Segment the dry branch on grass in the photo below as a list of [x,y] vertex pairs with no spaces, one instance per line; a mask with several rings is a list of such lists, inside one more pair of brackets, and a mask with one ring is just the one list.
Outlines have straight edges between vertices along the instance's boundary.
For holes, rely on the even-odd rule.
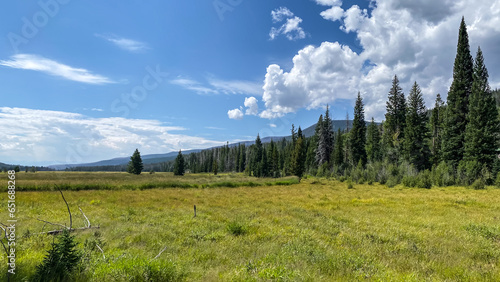
[[45,222],[45,224],[42,228],[42,232],[37,234],[42,234],[55,235],[60,233],[65,229],[55,230],[43,232],[43,230],[46,224],[57,225],[55,226],[60,226],[70,231],[82,230],[93,229],[98,229],[100,228],[99,224],[98,226],[91,226],[90,220],[88,218],[80,207],[78,207],[80,211],[84,217],[86,219],[87,223],[85,227],[75,228],[72,227],[72,215],[68,204],[64,196],[62,191],[56,186],[56,187],[59,191],[67,207],[68,212],[70,221],[70,224],[68,228],[64,225],[56,223],[54,223],[44,220],[40,219],[36,219],[43,222]]

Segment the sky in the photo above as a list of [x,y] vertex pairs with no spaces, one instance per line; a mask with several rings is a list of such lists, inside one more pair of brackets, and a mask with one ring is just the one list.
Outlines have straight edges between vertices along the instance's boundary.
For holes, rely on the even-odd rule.
[[45,165],[67,163],[84,163],[131,155],[137,147],[142,155],[209,147],[267,136],[284,136],[289,134],[292,123],[305,128],[315,123],[328,103],[333,119],[345,119],[346,115],[352,116],[355,97],[359,91],[364,101],[366,119],[384,120],[386,97],[396,74],[406,95],[415,80],[420,86],[428,108],[432,107],[437,93],[445,97],[451,84],[460,21],[463,15],[468,28],[472,57],[480,45],[484,55],[492,88],[500,87],[500,64],[500,51],[500,0],[468,1],[463,0],[423,1],[403,0],[342,1],[338,0],[179,0],[121,1],[42,0],[38,1],[7,1],[0,12],[0,162],[27,165]]

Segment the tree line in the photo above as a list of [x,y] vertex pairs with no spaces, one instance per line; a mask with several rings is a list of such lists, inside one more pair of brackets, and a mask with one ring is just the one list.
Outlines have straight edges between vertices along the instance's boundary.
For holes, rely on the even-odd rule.
[[[253,145],[224,146],[203,151],[185,156],[185,169],[193,173],[206,172],[241,172],[258,177],[279,177],[289,175],[301,176],[305,174],[336,177],[361,182],[365,181],[386,183],[390,186],[402,183],[408,186],[453,185],[469,185],[479,180],[478,187],[493,183],[500,171],[499,148],[500,122],[499,118],[500,100],[500,91],[489,89],[488,74],[481,48],[477,50],[474,60],[471,55],[466,25],[462,17],[453,72],[453,81],[448,93],[446,102],[437,94],[433,110],[426,109],[422,93],[418,83],[414,82],[406,98],[397,76],[393,78],[386,105],[385,121],[380,124],[375,123],[373,118],[366,126],[363,101],[359,92],[355,104],[352,128],[334,131],[328,105],[325,114],[320,116],[313,136],[305,138],[300,127],[296,130],[292,124],[291,138],[263,144],[258,135]],[[167,169],[174,169],[178,160],[166,165]]]

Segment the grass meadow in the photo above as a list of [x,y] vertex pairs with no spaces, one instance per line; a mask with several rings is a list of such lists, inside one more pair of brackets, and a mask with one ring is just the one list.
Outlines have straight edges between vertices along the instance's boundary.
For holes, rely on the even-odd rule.
[[[82,209],[97,229],[74,232],[83,260],[74,277],[75,281],[207,281],[347,281],[359,280],[380,281],[500,281],[500,189],[475,190],[459,187],[421,189],[398,186],[391,188],[377,184],[355,184],[350,190],[347,183],[329,179],[308,178],[295,185],[291,178],[276,186],[276,179],[258,179],[237,175],[187,175],[179,178],[167,173],[145,174],[138,176],[121,173],[88,173],[48,172],[32,174],[17,173],[17,186],[41,191],[18,191],[16,195],[17,213],[17,265],[16,282],[29,279],[53,242],[53,236],[36,234],[57,228],[40,222],[37,218],[61,224],[69,224],[66,206],[58,192],[49,188],[55,184],[66,185],[65,197],[73,214],[73,227],[85,227],[85,220],[77,208]],[[160,188],[141,189],[142,185],[155,183],[186,183],[194,186]],[[0,219],[7,221],[7,192],[2,197],[4,204],[0,206]],[[107,185],[109,189],[87,190],[78,185]],[[1,263],[0,271],[6,273],[6,263]],[[197,205],[197,216],[193,218],[193,205]],[[213,183],[227,183],[219,187]],[[7,259],[3,252],[0,260]],[[95,245],[102,247],[103,254]]]

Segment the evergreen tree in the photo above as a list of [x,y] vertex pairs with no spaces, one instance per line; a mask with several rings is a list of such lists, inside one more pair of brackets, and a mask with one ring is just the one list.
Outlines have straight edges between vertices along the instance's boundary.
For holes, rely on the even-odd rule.
[[334,151],[332,159],[333,165],[334,165],[338,168],[339,168],[343,165],[344,161],[343,139],[343,135],[340,129],[341,128],[339,128],[335,137],[335,140]]
[[216,175],[218,174],[218,164],[216,160],[213,161],[212,170],[213,174]]
[[43,260],[42,264],[38,265],[33,281],[69,281],[71,272],[74,270],[80,261],[81,255],[76,249],[77,244],[74,239],[74,236],[71,236],[69,231],[65,228],[59,238],[57,243],[52,243],[52,246]]
[[428,165],[429,150],[427,140],[428,136],[427,119],[427,112],[422,94],[419,86],[416,81],[413,85],[408,98],[408,112],[406,116],[405,138],[403,143],[405,159],[415,166],[419,170],[425,169]]
[[453,81],[448,94],[447,101],[447,107],[444,126],[444,131],[442,147],[442,158],[455,166],[462,160],[464,153],[464,147],[469,98],[471,91],[473,80],[473,62],[470,50],[467,30],[464,18],[462,18],[459,31],[459,35],[457,47],[457,52],[454,64],[453,75]]
[[[174,162],[174,175],[183,176],[185,172],[185,160],[180,150]],[[214,161],[216,161],[212,158],[211,157],[212,163],[211,162],[212,166]]]
[[397,143],[404,139],[404,130],[406,119],[406,103],[404,94],[401,87],[399,85],[399,78],[395,75],[393,80],[391,89],[388,96],[388,100],[386,104],[386,123],[385,121],[389,141],[388,145],[392,147],[397,147]]
[[331,154],[333,150],[333,124],[331,119],[329,115],[329,106],[327,105],[326,109],[325,116],[319,120],[317,126],[316,124],[316,129],[318,133],[318,146],[316,152],[316,162],[320,165],[329,161]]
[[480,47],[478,49],[474,65],[473,81],[471,93],[469,101],[469,108],[467,118],[467,123],[465,135],[465,146],[464,159],[468,161],[476,161],[481,164],[485,164],[490,171],[496,157],[496,153],[498,138],[500,131],[500,122],[498,119],[498,114],[494,97],[492,95],[488,81],[488,72],[484,63],[484,59]]
[[262,168],[263,148],[262,144],[259,133],[258,135],[253,146],[253,152],[251,168],[253,175],[257,177],[261,177]]
[[354,164],[361,162],[362,166],[366,164],[367,158],[365,144],[366,146],[366,126],[364,114],[364,107],[362,99],[359,92],[358,93],[354,110],[354,118],[352,128],[350,132],[350,143],[352,158]]
[[[306,154],[305,141],[304,137],[301,135],[299,136],[295,144],[295,147],[292,156],[292,173],[300,178],[301,178],[305,170],[305,164]],[[299,129],[300,131],[300,126]]]
[[262,153],[262,159],[259,166],[260,170],[259,173],[259,177],[267,177],[270,175],[269,170],[269,165],[265,148],[263,148]]
[[378,126],[375,124],[373,116],[370,124],[367,129],[367,141],[366,145],[367,159],[371,162],[373,162],[380,161],[382,156],[381,151],[381,137],[380,132]]
[[131,159],[128,164],[127,168],[127,172],[130,173],[138,175],[141,174],[142,171],[144,167],[143,164],[142,159],[138,150],[139,149],[136,149],[131,157]]
[[445,107],[444,103],[441,98],[440,94],[437,94],[434,108],[432,111],[430,121],[430,125],[432,137],[431,142],[431,163],[436,166],[440,163],[441,159],[441,148],[443,129],[444,116],[445,112]]

